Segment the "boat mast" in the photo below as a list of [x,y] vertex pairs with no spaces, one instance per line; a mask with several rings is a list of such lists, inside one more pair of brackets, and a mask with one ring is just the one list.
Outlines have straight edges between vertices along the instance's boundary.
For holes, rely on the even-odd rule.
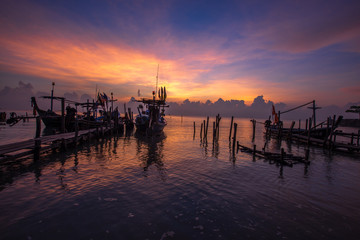
[[321,107],[317,107],[315,103],[315,100],[313,100],[312,103],[312,107],[308,107],[308,108],[313,110],[313,122],[315,128],[316,126],[316,111],[317,109],[321,109]]
[[156,99],[158,87],[158,75],[159,69],[159,65],[158,63],[157,73],[156,80],[156,84],[155,97]]
[[52,82],[51,98],[51,111],[53,111],[53,98],[54,88],[55,82]]

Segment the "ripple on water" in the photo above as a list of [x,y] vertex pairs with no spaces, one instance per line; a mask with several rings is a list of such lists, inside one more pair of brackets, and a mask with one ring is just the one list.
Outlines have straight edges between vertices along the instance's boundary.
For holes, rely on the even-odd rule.
[[[357,225],[360,220],[357,209],[360,209],[359,177],[360,162],[353,158],[339,154],[329,155],[321,149],[313,148],[310,152],[311,165],[306,168],[301,164],[283,168],[239,151],[234,157],[230,150],[228,138],[230,119],[221,119],[220,140],[214,146],[210,137],[207,145],[200,141],[198,129],[193,140],[193,122],[199,123],[204,118],[184,118],[182,123],[178,117],[171,117],[164,136],[156,138],[146,138],[137,136],[109,138],[96,142],[81,145],[64,153],[55,152],[41,157],[37,165],[29,161],[23,166],[2,166],[1,171],[7,174],[0,193],[0,230],[5,238],[49,238],[55,232],[58,239],[91,238],[158,239],[232,239],[245,238],[258,239],[267,238],[310,239],[319,238],[324,239],[354,236],[359,233]],[[239,123],[238,138],[243,145],[251,146],[251,122],[247,119],[235,119]],[[279,151],[282,146],[285,150],[301,156],[304,152],[304,146],[271,141],[268,145],[270,151]],[[257,129],[255,143],[263,147],[262,129]]]

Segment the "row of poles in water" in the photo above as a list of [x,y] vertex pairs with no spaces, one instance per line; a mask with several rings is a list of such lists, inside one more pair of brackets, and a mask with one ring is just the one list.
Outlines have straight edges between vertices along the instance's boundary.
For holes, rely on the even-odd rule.
[[[234,118],[232,115],[231,120],[231,122],[229,136],[229,141],[230,145],[232,139],[232,147],[233,153],[235,153],[236,141],[237,127],[237,123],[234,123]],[[202,141],[207,142],[208,136],[209,121],[209,117],[208,115],[207,119],[202,121],[200,128],[200,138]],[[217,141],[219,140],[219,136],[220,122],[221,118],[219,114],[215,116],[217,117],[213,123],[213,142]],[[255,136],[255,127],[256,121],[252,119],[253,125],[253,140]],[[194,129],[193,138],[195,138],[196,128],[196,124],[194,120]]]

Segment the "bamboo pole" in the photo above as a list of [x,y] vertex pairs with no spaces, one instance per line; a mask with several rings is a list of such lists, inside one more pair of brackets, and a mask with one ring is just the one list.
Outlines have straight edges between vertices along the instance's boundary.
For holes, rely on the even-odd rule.
[[307,144],[309,147],[310,142],[311,128],[312,124],[312,120],[313,119],[309,118],[309,123],[308,121],[309,125],[308,134]]
[[35,139],[34,154],[34,160],[37,160],[39,157],[41,145],[41,140],[38,138],[40,138],[41,128],[41,117],[39,116],[37,117],[36,118],[36,131],[35,135],[36,141]]
[[253,132],[252,137],[252,141],[254,141],[255,137],[255,131],[256,125],[256,121],[257,120],[253,119],[251,120],[252,124],[253,130],[252,134]]
[[207,138],[208,130],[209,120],[209,116],[207,116],[206,127],[206,131],[205,136],[206,134],[206,140]]
[[234,127],[233,142],[233,147],[232,145],[233,153],[234,153],[235,146],[236,140],[237,127],[237,123],[234,123]]
[[65,133],[65,100],[63,97],[61,100],[61,132],[64,133]]
[[214,143],[216,136],[216,124],[217,123],[213,122],[213,143]]
[[231,120],[230,130],[229,137],[229,141],[231,141],[232,130],[233,126],[233,121],[234,117],[232,115]]

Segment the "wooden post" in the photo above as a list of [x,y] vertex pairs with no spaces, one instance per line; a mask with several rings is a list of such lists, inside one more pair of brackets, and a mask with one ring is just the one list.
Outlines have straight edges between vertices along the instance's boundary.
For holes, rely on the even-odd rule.
[[309,158],[309,148],[307,148],[305,154],[305,160],[308,160]]
[[64,133],[65,133],[65,98],[61,98],[61,132]]
[[195,138],[196,129],[195,120],[194,122],[194,129],[193,138]]
[[[329,138],[331,144],[333,144],[334,140],[333,142],[332,138],[334,134],[335,129],[336,115],[333,115],[332,124],[330,136],[330,140]],[[329,146],[330,148],[330,145]]]
[[256,152],[256,145],[254,143],[253,148],[253,156],[255,156]]
[[312,120],[313,119],[309,118],[309,123],[308,121],[309,126],[308,133],[307,145],[309,146],[310,142],[311,129],[312,125]]
[[35,138],[34,155],[34,160],[37,160],[39,158],[41,145],[40,135],[41,131],[41,117],[39,116],[37,117],[36,118],[36,129]]
[[329,130],[330,120],[328,116],[327,121],[326,130],[326,134],[328,137],[329,134]]
[[76,113],[75,120],[75,144],[77,144],[78,138],[78,128],[79,130],[78,123],[78,118]]
[[207,116],[206,129],[206,134],[205,132],[206,138],[207,140],[208,128],[209,120],[209,116]]
[[292,137],[293,129],[295,125],[295,121],[292,121],[292,122],[289,133],[288,134],[288,138],[291,139]]
[[39,116],[37,117],[36,118],[36,129],[35,138],[39,138],[41,133],[41,117]]
[[234,127],[233,142],[233,147],[232,145],[233,153],[234,153],[235,146],[236,140],[237,127],[237,123],[234,123]]
[[214,121],[213,123],[213,143],[215,141],[216,135],[216,125]]
[[206,132],[205,134],[206,128],[206,120],[203,120],[203,139],[207,138],[206,137]]
[[217,120],[216,123],[216,140],[218,140],[219,136],[219,126],[220,120],[220,116],[218,113],[216,120]]
[[281,120],[280,115],[280,111],[278,111],[278,119],[279,123]]
[[125,118],[127,121],[127,114],[126,107],[126,103],[124,103],[124,110]]
[[232,115],[231,120],[230,130],[229,137],[229,141],[231,141],[232,129],[233,125],[233,121],[234,117]]
[[200,140],[202,140],[203,124],[204,123],[201,123],[200,136]]
[[252,141],[254,141],[255,137],[255,132],[256,124],[256,120],[254,119],[251,120],[253,127],[253,132]]
[[110,117],[110,122],[112,119],[112,113],[114,112],[113,105],[113,92],[111,92],[111,109],[110,114],[111,112]]
[[86,111],[87,115],[86,120],[87,118],[87,125],[86,123],[87,129],[89,129],[89,126],[90,122],[89,124],[90,119],[89,106],[89,99],[87,99]]
[[280,140],[282,136],[282,132],[283,124],[280,120],[279,123],[278,127],[279,125],[278,130],[278,137]]
[[284,157],[285,153],[283,148],[281,148],[281,163],[285,162],[284,161]]
[[313,109],[312,107],[313,111],[313,120],[314,128],[316,128],[316,111],[315,100],[313,100]]

